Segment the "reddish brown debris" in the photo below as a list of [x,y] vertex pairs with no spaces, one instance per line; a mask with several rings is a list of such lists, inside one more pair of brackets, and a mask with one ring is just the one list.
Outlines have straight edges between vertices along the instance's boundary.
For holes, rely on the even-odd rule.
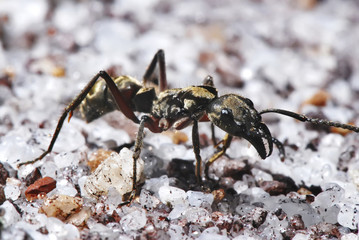
[[91,170],[92,173],[103,161],[109,157],[110,157],[111,153],[115,152],[111,150],[99,149],[96,152],[92,153],[89,159],[88,163],[87,163]]
[[318,4],[318,0],[297,0],[296,3],[297,6],[302,9],[307,10],[311,10],[317,6]]
[[302,112],[302,108],[306,105],[313,105],[319,107],[321,107],[326,106],[327,102],[330,98],[331,97],[329,93],[323,90],[320,90],[313,95],[313,96],[302,103],[299,109],[299,112]]
[[176,132],[173,132],[172,138],[172,142],[175,144],[183,144],[187,142],[188,141],[188,137],[184,132],[178,131],[174,131]]
[[302,187],[298,189],[297,193],[301,195],[309,195],[313,193],[308,189],[304,187]]
[[0,183],[1,185],[5,185],[6,184],[6,180],[9,176],[9,175],[8,171],[7,171],[2,163],[0,163]]
[[28,187],[25,192],[26,199],[29,201],[32,201],[39,198],[43,198],[45,195],[51,191],[56,188],[56,180],[50,177],[45,177],[38,180]]
[[285,194],[289,191],[288,188],[287,184],[285,182],[275,181],[264,181],[259,184],[261,188],[272,196],[276,196],[281,194]]
[[55,66],[51,71],[52,76],[57,77],[64,77],[66,74],[66,69],[64,67],[60,66]]
[[[330,127],[330,132],[339,134],[343,136],[345,136],[347,134],[353,132],[347,129],[338,128],[334,127]],[[352,125],[354,126],[355,125],[351,122],[347,124]]]
[[36,181],[42,178],[41,172],[40,172],[39,168],[35,168],[32,172],[25,177],[24,181],[26,185],[26,186],[30,186],[32,184]]
[[225,197],[225,193],[224,189],[220,189],[212,191],[212,195],[214,196],[214,202],[217,203],[218,203]]
[[302,216],[298,214],[296,214],[292,216],[289,220],[290,226],[296,230],[301,230],[305,229],[305,225],[302,219]]

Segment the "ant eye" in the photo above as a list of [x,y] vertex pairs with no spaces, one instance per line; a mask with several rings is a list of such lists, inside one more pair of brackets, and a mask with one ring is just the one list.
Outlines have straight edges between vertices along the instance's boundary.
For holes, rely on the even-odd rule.
[[226,109],[222,109],[221,112],[221,116],[224,117],[232,116],[232,112],[231,109],[224,108]]

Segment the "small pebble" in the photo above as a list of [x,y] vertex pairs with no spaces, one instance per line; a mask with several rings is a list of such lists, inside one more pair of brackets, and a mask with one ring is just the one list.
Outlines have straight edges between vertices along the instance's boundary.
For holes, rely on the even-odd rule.
[[[132,188],[133,164],[132,165],[133,159],[133,152],[126,148],[123,148],[119,154],[113,153],[97,167],[95,171],[87,178],[85,183],[84,188],[88,195],[97,198],[101,197],[103,195],[107,195],[109,189],[113,188],[117,190],[119,195],[123,195],[127,193],[131,192]],[[142,159],[137,159],[137,183],[142,181],[144,163]]]
[[49,217],[55,217],[61,220],[65,220],[66,219],[72,215],[79,212],[81,209],[83,205],[83,201],[81,198],[77,197],[73,197],[65,195],[55,195],[45,199],[45,200],[39,210],[40,213],[44,213],[45,214]]
[[6,199],[12,200],[13,201],[17,200],[20,196],[21,192],[20,187],[21,183],[18,179],[14,178],[7,178],[5,188],[4,186],[4,191]]
[[46,194],[56,188],[56,180],[50,177],[45,177],[36,181],[26,189],[25,194],[26,198],[28,201],[32,201],[38,198],[42,198],[46,196]]

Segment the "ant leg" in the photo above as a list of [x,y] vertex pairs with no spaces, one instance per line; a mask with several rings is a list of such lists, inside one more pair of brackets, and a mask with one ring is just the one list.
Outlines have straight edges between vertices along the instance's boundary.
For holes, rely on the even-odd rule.
[[150,116],[145,115],[141,117],[141,119],[135,142],[134,150],[132,160],[133,158],[133,168],[132,185],[132,189],[131,193],[128,198],[124,203],[121,203],[121,205],[125,205],[131,202],[134,198],[136,194],[137,178],[137,160],[139,159],[141,152],[143,143],[144,135],[144,128],[147,127],[150,129],[156,129],[155,126],[159,124],[150,117]]
[[233,136],[226,134],[222,141],[221,141],[223,144],[223,146],[221,150],[213,155],[207,162],[205,165],[205,174],[207,179],[209,179],[208,173],[209,167],[210,165],[220,157],[225,154],[226,151],[229,147],[233,138]]
[[143,85],[146,85],[146,81],[150,81],[154,82],[153,79],[155,78],[154,73],[158,63],[159,69],[159,91],[161,92],[167,89],[167,80],[166,75],[165,60],[165,56],[164,52],[161,48],[154,56],[143,77]]
[[[214,87],[213,77],[209,75],[207,75],[203,81],[203,85],[208,86]],[[213,123],[211,121],[211,136],[213,144],[215,147],[218,144],[215,136],[215,128]]]
[[285,160],[285,150],[283,145],[282,142],[281,142],[277,139],[273,137],[272,138],[272,142],[275,144],[279,151],[279,155],[282,162]]
[[211,121],[211,135],[212,141],[214,146],[217,146],[219,144],[216,139],[215,132],[215,126]]
[[142,116],[141,119],[135,142],[135,144],[133,156],[133,167],[132,186],[132,191],[129,198],[128,202],[130,202],[134,197],[136,193],[137,177],[137,160],[139,159],[142,148],[143,141],[144,135],[144,130],[145,124],[149,119],[149,117],[145,115],[146,116]]
[[37,158],[31,161],[26,162],[18,164],[19,168],[20,166],[29,164],[34,163],[40,160],[44,157],[49,153],[51,152],[54,145],[62,127],[63,123],[66,118],[67,114],[70,112],[68,122],[72,116],[72,113],[75,108],[81,103],[96,82],[101,76],[100,72],[99,74],[98,72],[85,87],[81,92],[64,110],[64,111],[58,121],[55,131],[54,130],[53,136],[47,150]]
[[129,105],[128,101],[124,98],[117,86],[113,80],[108,74],[106,71],[101,71],[97,74],[104,79],[110,90],[110,91],[114,98],[117,105],[120,110],[125,116],[133,121],[133,122],[138,123],[140,122],[136,115],[135,116],[134,112]]
[[260,115],[264,113],[268,113],[271,112],[280,114],[288,116],[296,119],[303,122],[308,122],[319,125],[324,125],[345,129],[350,130],[355,132],[359,132],[359,127],[353,126],[353,125],[338,123],[340,122],[335,122],[323,119],[311,118],[308,117],[303,114],[299,114],[294,112],[289,111],[280,109],[267,109],[260,112],[259,113]]
[[201,170],[202,160],[200,154],[200,146],[199,139],[198,126],[198,122],[197,120],[193,120],[192,136],[193,150],[195,154],[196,162],[195,170],[195,174],[197,178],[197,182],[201,185],[202,185]]
[[44,158],[48,154],[52,151],[53,147],[60,132],[67,115],[69,115],[68,120],[69,122],[71,118],[73,111],[77,108],[87,95],[100,77],[104,79],[109,87],[111,92],[113,95],[119,108],[126,116],[132,120],[137,123],[139,122],[138,118],[134,114],[131,108],[127,105],[125,100],[122,96],[116,85],[111,77],[104,71],[101,71],[95,75],[79,94],[64,110],[58,121],[57,125],[50,143],[47,150],[41,154],[38,158],[33,160],[18,164],[19,168],[20,166],[34,163]]

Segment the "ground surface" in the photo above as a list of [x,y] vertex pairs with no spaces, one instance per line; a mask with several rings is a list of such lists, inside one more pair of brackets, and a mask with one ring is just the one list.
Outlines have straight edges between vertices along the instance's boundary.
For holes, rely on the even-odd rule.
[[[258,110],[275,107],[305,113],[311,116],[359,125],[359,54],[357,46],[359,39],[359,5],[357,1],[314,0],[278,1],[159,1],[37,1],[18,0],[0,2],[0,136],[1,185],[0,192],[2,238],[65,239],[170,239],[357,239],[359,191],[358,134],[342,132],[326,127],[311,126],[286,117],[273,114],[263,116],[273,135],[284,143],[287,154],[285,160],[281,161],[276,148],[268,159],[262,160],[246,140],[235,139],[226,155],[212,165],[208,185],[213,192],[206,193],[200,190],[195,181],[190,127],[180,133],[154,134],[146,132],[143,154],[145,182],[141,187],[137,197],[130,205],[118,206],[122,201],[117,186],[107,186],[98,199],[83,190],[91,173],[88,161],[98,149],[120,149],[132,146],[138,127],[117,111],[89,124],[85,123],[76,112],[70,123],[66,122],[52,154],[40,162],[19,168],[16,164],[34,159],[46,149],[62,110],[99,70],[107,70],[114,75],[128,74],[140,79],[157,49],[165,49],[169,87],[185,87],[198,84],[209,74],[213,76],[215,84],[221,94],[236,93],[250,98]],[[209,123],[200,123],[202,158],[206,160],[214,153]],[[40,185],[47,191],[54,189],[41,199],[26,200],[25,191],[29,185],[47,176]],[[224,133],[216,129],[217,138],[223,137]]]

